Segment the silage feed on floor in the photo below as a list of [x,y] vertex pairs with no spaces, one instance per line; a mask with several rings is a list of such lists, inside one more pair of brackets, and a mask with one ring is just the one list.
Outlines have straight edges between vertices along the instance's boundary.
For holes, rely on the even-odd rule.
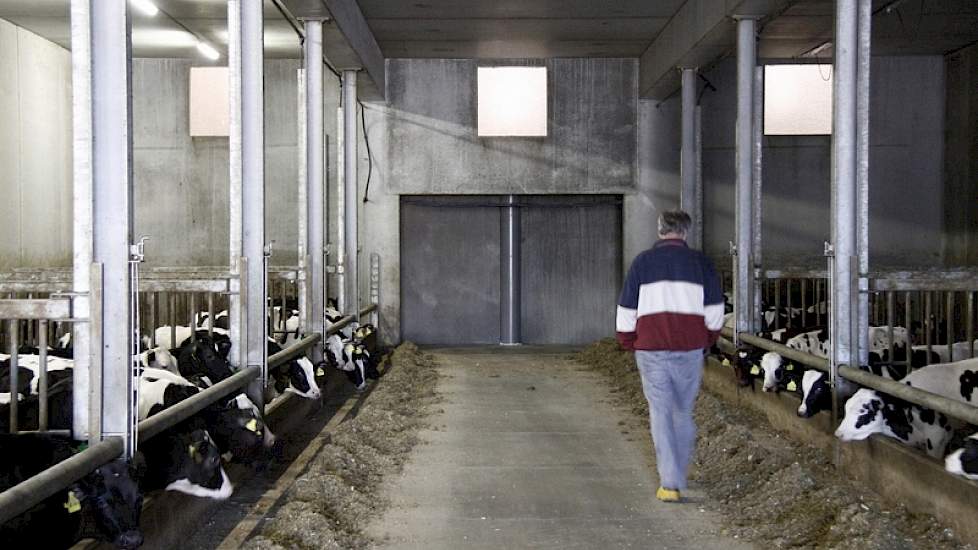
[[[708,496],[707,501],[699,505],[719,511],[724,518],[726,534],[751,541],[762,547],[785,548],[852,548],[885,550],[970,548],[955,539],[952,532],[930,516],[911,513],[905,509],[885,502],[866,487],[841,478],[822,449],[798,443],[779,434],[759,415],[738,409],[703,391],[696,402],[695,415],[699,430],[695,462],[691,469],[691,482]],[[614,339],[606,339],[593,344],[577,355],[577,359],[588,368],[601,374],[606,379],[613,404],[632,413],[635,420],[634,434],[641,430],[645,437],[636,438],[636,442],[648,442],[648,412],[633,354],[621,350]]]
[[383,511],[387,505],[379,495],[379,488],[385,477],[398,473],[418,440],[417,434],[425,426],[431,406],[439,400],[436,390],[438,374],[434,360],[411,343],[404,343],[390,355],[390,367],[354,418],[340,423],[329,436],[329,440],[311,461],[307,470],[295,481],[271,516],[262,525],[257,535],[244,545],[251,550],[308,549],[360,549],[369,547],[372,542],[363,532],[372,518]]

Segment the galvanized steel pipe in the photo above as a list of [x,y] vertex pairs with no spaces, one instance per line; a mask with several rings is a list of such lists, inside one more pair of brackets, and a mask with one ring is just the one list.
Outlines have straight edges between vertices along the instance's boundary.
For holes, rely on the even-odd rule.
[[[305,238],[310,251],[308,268],[309,308],[306,331],[320,334],[324,332],[325,291],[324,242],[324,193],[325,177],[324,122],[323,103],[324,99],[323,82],[322,42],[323,34],[321,20],[305,20],[304,56],[306,69],[305,77],[306,149],[306,204],[307,234]],[[312,361],[317,364],[323,360],[322,348],[317,346],[312,349]]]
[[358,142],[357,119],[357,70],[343,70],[342,75],[342,91],[344,134],[344,161],[345,207],[344,232],[345,264],[344,268],[346,308],[344,311],[352,311],[357,312],[360,304],[358,260],[359,244],[358,221],[358,159],[357,154]]
[[754,71],[756,63],[756,21],[752,17],[737,18],[737,112],[735,142],[736,187],[735,214],[737,254],[735,300],[735,321],[738,332],[753,332],[752,304],[753,270],[752,260],[753,248],[753,228],[752,221],[753,195],[752,174],[753,164],[752,157],[753,99]]
[[515,195],[508,195],[506,199],[506,206],[500,209],[500,243],[501,271],[500,275],[501,309],[500,343],[504,345],[517,345],[521,343],[521,255],[520,214]]
[[[692,215],[696,209],[695,204],[697,200],[695,187],[697,170],[696,161],[696,69],[684,67],[681,71],[681,121],[680,208]],[[695,223],[686,239],[693,248],[700,248],[698,236]]]

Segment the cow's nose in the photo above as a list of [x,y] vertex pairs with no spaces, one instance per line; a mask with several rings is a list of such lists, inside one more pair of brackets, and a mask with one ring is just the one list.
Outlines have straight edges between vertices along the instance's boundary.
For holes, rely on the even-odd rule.
[[144,539],[140,531],[136,530],[132,530],[124,533],[119,536],[116,542],[117,547],[127,550],[137,548],[143,544]]
[[263,444],[266,448],[272,448],[276,442],[276,438],[272,432],[266,428],[264,433]]
[[807,412],[806,407],[802,406],[797,409],[797,416],[804,418],[807,417]]

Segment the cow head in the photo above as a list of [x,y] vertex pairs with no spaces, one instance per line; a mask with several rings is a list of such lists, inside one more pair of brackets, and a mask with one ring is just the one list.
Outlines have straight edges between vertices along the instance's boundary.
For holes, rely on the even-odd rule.
[[297,359],[289,362],[288,374],[289,380],[289,385],[286,391],[297,394],[298,396],[309,399],[317,399],[321,398],[322,394],[315,377],[315,369],[311,361],[305,357],[300,357]]
[[945,460],[945,467],[947,472],[957,475],[963,476],[972,480],[978,480],[978,434],[973,434],[966,439],[962,448],[956,450],[947,456]]
[[194,429],[174,431],[157,450],[164,449],[168,454],[168,469],[166,473],[167,481],[166,490],[180,492],[194,496],[222,500],[226,499],[233,493],[233,487],[221,464],[220,452],[206,429],[197,428]]
[[[208,336],[206,332],[198,332],[196,342],[186,342],[178,351],[178,363],[180,374],[188,378],[196,374],[204,375],[215,383],[230,377],[232,373],[226,356],[230,350],[230,340],[218,337],[212,338]],[[219,342],[226,343],[226,348],[218,343]]]
[[822,372],[814,370],[806,370],[803,375],[802,380],[802,401],[797,411],[797,415],[804,418],[808,418],[821,411],[831,409],[831,388],[826,374]]
[[348,379],[355,387],[359,391],[366,389],[366,371],[362,352],[358,352],[358,345],[354,343],[349,343],[344,346],[343,355],[346,375]]
[[116,547],[127,550],[139,547],[144,541],[139,528],[139,524],[143,498],[136,481],[138,465],[130,465],[123,461],[117,460],[100,467],[71,486],[66,501],[66,508],[72,513],[72,506],[81,506],[93,520],[99,535],[103,540],[113,543]]
[[276,437],[267,427],[257,407],[245,394],[240,394],[227,402],[226,406],[216,411],[209,425],[209,431],[220,449],[230,454],[233,460],[247,464],[262,462],[271,457],[269,451],[276,448]]
[[764,380],[762,388],[764,392],[778,391],[780,382],[784,379],[787,367],[782,356],[775,352],[767,352],[761,357],[760,367],[763,372],[763,376]]
[[857,391],[845,404],[845,417],[835,432],[836,437],[844,441],[864,440],[874,433],[884,433],[886,429],[886,421],[884,417],[884,401],[876,391],[864,388]]

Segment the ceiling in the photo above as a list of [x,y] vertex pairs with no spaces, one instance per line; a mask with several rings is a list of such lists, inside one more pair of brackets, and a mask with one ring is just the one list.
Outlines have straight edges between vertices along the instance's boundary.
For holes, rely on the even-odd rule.
[[641,55],[685,0],[500,0],[477,2],[470,0],[359,0],[360,7],[383,52],[386,57],[451,57],[474,58],[561,57],[637,57]]

